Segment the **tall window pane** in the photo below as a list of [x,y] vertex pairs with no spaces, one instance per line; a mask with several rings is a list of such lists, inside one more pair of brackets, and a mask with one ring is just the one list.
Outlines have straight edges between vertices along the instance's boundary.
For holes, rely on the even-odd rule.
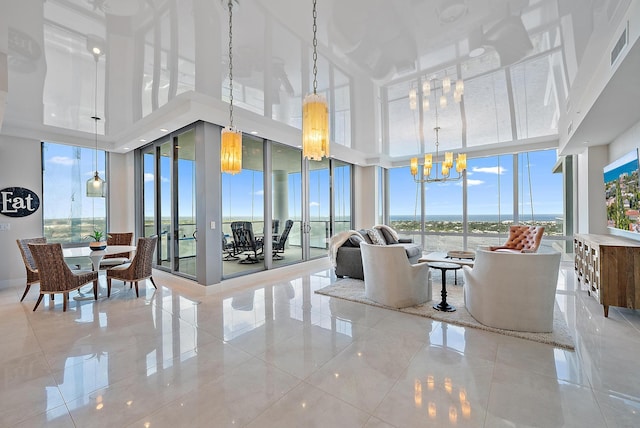
[[390,226],[404,235],[413,235],[417,236],[417,232],[421,231],[421,215],[420,188],[414,182],[408,166],[403,168],[393,168],[388,170],[389,184],[389,212]]
[[508,234],[509,225],[514,223],[513,202],[513,154],[480,158],[468,159],[467,181],[468,215],[468,232],[470,236],[468,240],[468,248],[475,249],[479,246],[496,245],[503,242]]
[[[223,238],[227,243],[232,243],[234,239],[230,224],[237,221],[250,223],[254,238],[262,239],[264,232],[264,178],[263,155],[263,140],[257,139],[243,135],[242,147],[243,153],[243,163],[241,172],[234,175],[222,173],[222,202]],[[256,251],[245,251],[236,254],[236,258],[225,258],[223,265],[223,275],[227,276],[247,271],[254,271],[264,268],[264,261],[256,257]],[[262,252],[262,247],[256,243],[258,255]]]
[[545,150],[532,152],[518,154],[519,210],[519,222],[525,224],[531,224],[545,227],[545,235],[558,236],[563,235],[563,191],[562,174],[553,174],[552,169],[557,159],[556,150]]
[[334,212],[334,227],[333,234],[351,229],[351,165],[341,161],[334,161],[333,166]]
[[[43,142],[42,147],[43,177],[43,206],[44,235],[51,241],[65,243],[80,242],[95,229],[103,231],[107,231],[106,204],[106,198],[91,198],[86,196],[86,181],[93,176],[96,166],[95,150],[91,149]],[[97,168],[101,178],[109,181],[105,174],[106,164],[104,151],[98,151]]]

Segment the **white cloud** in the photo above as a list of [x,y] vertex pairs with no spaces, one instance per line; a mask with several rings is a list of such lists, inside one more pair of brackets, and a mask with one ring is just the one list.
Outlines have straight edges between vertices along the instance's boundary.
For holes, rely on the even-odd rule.
[[144,176],[144,182],[153,182],[155,177],[153,173],[145,173]]
[[257,191],[253,194],[256,196],[263,196],[264,194],[264,190],[260,190],[258,191]]
[[169,178],[161,176],[160,178],[162,183],[168,183],[170,182]]
[[484,184],[484,182],[483,180],[471,179],[467,179],[467,185],[468,187],[473,186]]
[[51,158],[50,157],[49,162],[56,164],[67,166],[75,165],[73,164],[77,161],[76,160],[68,157],[62,156],[55,156]]
[[310,202],[310,207],[316,207],[320,206],[320,203],[316,202]]
[[491,174],[502,175],[506,172],[506,169],[500,166],[497,166],[493,167],[476,167],[472,168],[473,173],[474,172],[485,173]]

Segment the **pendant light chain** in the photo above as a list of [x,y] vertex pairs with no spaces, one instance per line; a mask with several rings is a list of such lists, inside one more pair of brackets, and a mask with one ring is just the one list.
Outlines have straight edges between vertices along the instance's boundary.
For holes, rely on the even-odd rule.
[[316,94],[317,92],[317,56],[317,16],[316,1],[318,0],[313,0],[313,77],[314,75],[313,82],[313,93]]
[[94,97],[94,128],[95,150],[95,170],[97,175],[98,167],[98,141],[97,143],[98,125],[97,107],[98,85],[98,59],[96,56],[95,61],[95,74]]
[[230,96],[230,106],[229,110],[230,120],[230,128],[233,129],[233,66],[232,59],[233,61],[232,48],[232,11],[233,7],[232,0],[228,0],[229,20],[229,66]]

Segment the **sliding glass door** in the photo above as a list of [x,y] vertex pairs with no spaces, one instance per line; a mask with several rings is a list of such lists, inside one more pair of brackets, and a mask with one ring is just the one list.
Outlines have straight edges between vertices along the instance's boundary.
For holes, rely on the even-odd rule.
[[[272,182],[272,221],[274,225],[272,237],[273,241],[273,267],[302,261],[302,214],[303,210],[302,203],[302,159],[301,150],[272,142],[271,172]],[[287,230],[287,223],[290,219],[291,227]]]
[[144,148],[141,152],[143,174],[142,197],[143,227],[142,232],[144,236],[158,235],[158,245],[156,253],[156,267],[195,279],[197,256],[195,243],[197,238],[196,223],[195,178],[196,167],[195,154],[195,128],[191,128],[173,133],[167,138]]
[[224,279],[326,256],[331,235],[351,228],[352,190],[352,165],[332,159],[318,161],[303,161],[301,149],[243,134],[242,149],[242,170],[236,174],[218,173],[219,149],[215,141],[219,131],[216,126],[199,122],[169,135],[139,150],[137,156],[141,180],[140,233],[145,236],[158,235],[159,241],[155,259],[157,267],[184,276],[212,283]]
[[233,175],[225,173],[221,174],[222,198],[222,234],[221,239],[223,243],[223,277],[227,277],[245,273],[259,271],[264,269],[264,240],[269,238],[271,234],[266,234],[264,228],[264,143],[262,139],[244,135],[242,143],[242,169],[240,173]]

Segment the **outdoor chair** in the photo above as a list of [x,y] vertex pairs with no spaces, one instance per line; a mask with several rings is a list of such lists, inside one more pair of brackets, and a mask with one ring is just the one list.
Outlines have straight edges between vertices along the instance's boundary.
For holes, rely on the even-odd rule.
[[272,260],[281,260],[285,257],[280,255],[285,252],[285,245],[289,234],[293,225],[293,221],[289,219],[285,223],[285,227],[282,234],[278,238],[273,244],[272,253]]
[[66,311],[68,303],[69,292],[76,290],[89,282],[93,282],[93,287],[94,299],[97,300],[98,288],[98,271],[85,271],[73,272],[65,262],[63,255],[61,244],[57,243],[47,244],[42,244],[28,244],[30,250],[34,258],[40,277],[40,295],[32,311],[36,310],[42,299],[45,294],[63,293],[63,311]]
[[253,232],[252,223],[250,222],[232,222],[231,225],[232,232],[237,254],[248,253],[245,258],[240,260],[239,263],[246,264],[259,263],[259,255],[262,254],[263,244],[263,240],[256,238]]
[[152,276],[153,257],[157,246],[157,235],[149,237],[142,237],[138,238],[135,256],[131,262],[111,268],[106,271],[107,275],[107,296],[110,297],[112,280],[117,279],[124,281],[124,283],[131,282],[130,288],[135,284],[136,297],[139,297],[139,291],[138,282],[149,278],[153,286],[157,289],[157,287]]
[[18,246],[25,266],[27,276],[25,289],[20,301],[22,302],[27,294],[32,284],[40,282],[39,272],[30,250],[27,244],[44,244],[47,242],[45,237],[36,238],[20,239],[16,240]]
[[239,259],[235,244],[234,240],[228,241],[227,237],[223,231],[222,236],[222,248],[224,255],[223,260],[226,261],[237,260]]

